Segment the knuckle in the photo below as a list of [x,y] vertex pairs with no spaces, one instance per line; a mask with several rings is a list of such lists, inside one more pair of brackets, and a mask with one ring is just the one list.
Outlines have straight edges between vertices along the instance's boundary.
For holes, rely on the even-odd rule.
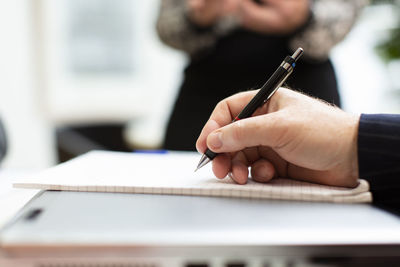
[[215,107],[214,111],[215,110],[219,110],[223,107],[225,106],[225,100],[220,100],[222,101],[219,101]]
[[233,141],[238,143],[239,142],[245,138],[246,138],[245,133],[245,128],[242,121],[239,121],[235,122],[235,127],[234,125],[233,130],[232,137]]

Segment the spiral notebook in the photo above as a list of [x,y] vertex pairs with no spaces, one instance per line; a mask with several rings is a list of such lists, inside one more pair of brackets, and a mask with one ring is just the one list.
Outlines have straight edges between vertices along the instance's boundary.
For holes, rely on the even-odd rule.
[[158,194],[189,195],[211,196],[245,198],[260,198],[286,200],[352,203],[372,202],[372,197],[368,183],[364,180],[359,180],[359,185],[354,188],[333,187],[281,178],[274,179],[268,183],[257,183],[250,179],[246,185],[238,185],[228,177],[223,179],[216,179],[211,170],[211,166],[204,167],[198,171],[194,171],[200,157],[199,153],[179,152],[161,154],[94,151],[48,169],[35,176],[20,181],[14,184],[14,187],[53,190],[100,192],[112,192]]

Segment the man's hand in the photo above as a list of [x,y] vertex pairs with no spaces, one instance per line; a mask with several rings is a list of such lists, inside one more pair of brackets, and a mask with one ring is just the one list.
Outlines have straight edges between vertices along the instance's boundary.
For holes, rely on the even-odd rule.
[[337,108],[299,93],[281,87],[267,103],[258,109],[253,117],[230,123],[233,119],[247,104],[258,91],[250,91],[237,94],[222,101],[217,105],[203,129],[196,143],[198,152],[204,153],[207,147],[215,152],[220,153],[213,161],[213,171],[217,178],[223,178],[229,174],[238,184],[246,184],[249,174],[248,168],[250,167],[252,179],[261,182],[266,182],[275,177],[284,177],[330,185],[352,187],[356,186],[358,178],[357,143],[357,138],[359,115],[348,114]]

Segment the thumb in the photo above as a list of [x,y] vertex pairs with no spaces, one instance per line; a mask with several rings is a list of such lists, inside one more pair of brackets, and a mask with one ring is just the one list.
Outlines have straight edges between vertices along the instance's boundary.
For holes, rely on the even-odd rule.
[[282,141],[282,136],[287,130],[287,128],[283,122],[283,119],[279,112],[271,113],[244,119],[232,123],[210,133],[207,138],[207,146],[213,151],[217,153],[228,152],[234,152],[242,150],[249,147],[261,146],[278,147]]

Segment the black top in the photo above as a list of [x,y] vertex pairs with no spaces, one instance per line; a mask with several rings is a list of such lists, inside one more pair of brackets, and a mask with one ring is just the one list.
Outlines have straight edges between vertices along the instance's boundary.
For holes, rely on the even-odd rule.
[[[218,41],[215,49],[206,51],[202,54],[192,58],[185,70],[184,77],[167,129],[164,146],[165,149],[174,150],[195,150],[195,142],[216,104],[223,99],[234,94],[245,90],[256,89],[263,85],[286,57],[294,52],[286,48],[290,37],[280,36],[267,36],[244,30],[237,30]],[[340,102],[334,70],[330,61],[316,62],[311,62],[300,59],[293,73],[287,82],[288,86],[340,106]]]
[[400,207],[400,115],[378,114],[371,115],[369,114],[362,114],[360,120],[358,138],[358,151],[359,173],[360,178],[366,179],[370,184],[374,202],[391,204]]

